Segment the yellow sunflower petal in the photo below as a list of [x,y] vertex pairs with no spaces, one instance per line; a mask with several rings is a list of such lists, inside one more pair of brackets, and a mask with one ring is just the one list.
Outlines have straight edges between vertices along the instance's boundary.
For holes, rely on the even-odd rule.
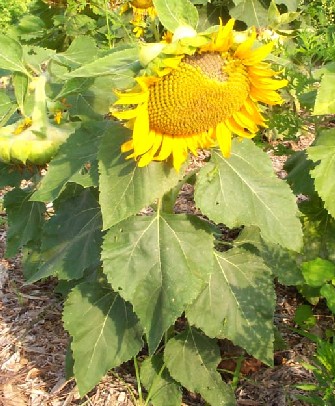
[[246,57],[245,56],[249,54],[250,50],[254,43],[256,38],[256,34],[255,30],[253,30],[249,38],[244,42],[239,45],[236,50],[234,54],[234,56],[242,60]]
[[134,124],[133,133],[133,140],[135,157],[141,155],[148,151],[152,146],[154,142],[155,136],[155,132],[150,130],[149,125],[149,121],[148,110],[146,104],[142,104],[138,109],[138,117]]
[[173,140],[173,147],[172,151],[173,159],[173,165],[177,172],[179,172],[182,164],[186,161],[188,155],[187,150],[187,146],[186,142],[184,138],[175,137]]
[[243,62],[246,66],[250,65],[254,65],[258,63],[264,59],[271,51],[274,45],[272,42],[253,50],[249,50],[251,51],[245,53],[242,58]]
[[163,136],[162,139],[161,146],[158,155],[155,156],[155,159],[159,161],[161,161],[165,160],[172,154],[173,144],[173,137],[167,136]]
[[[205,46],[202,41],[194,42],[192,52],[178,41],[177,47],[172,44],[168,45],[152,59],[145,71],[147,75],[150,69],[154,76],[142,76],[136,78],[137,84],[131,92],[116,92],[119,99],[116,104],[125,106],[125,112],[112,112],[116,117],[128,120],[124,125],[133,130],[132,141],[123,144],[122,152],[134,152],[130,155],[136,160],[139,166],[146,166],[152,161],[164,161],[171,156],[174,168],[178,170],[187,159],[189,151],[195,155],[200,148],[210,148],[218,144],[224,156],[230,156],[231,140],[233,135],[243,138],[252,138],[261,126],[266,128],[266,121],[262,114],[262,102],[270,105],[282,103],[282,99],[276,90],[286,85],[287,81],[274,78],[278,73],[271,69],[270,64],[262,61],[271,50],[272,43],[255,49],[256,31],[252,31],[246,41],[233,35],[233,18],[224,27],[221,22],[219,30]],[[233,44],[234,39],[242,41],[238,44]]]
[[227,127],[232,133],[244,138],[253,138],[254,136],[255,135],[244,130],[244,128],[238,125],[232,116],[228,121],[227,119],[225,123]]
[[215,131],[217,140],[221,151],[224,157],[228,158],[230,156],[231,152],[232,134],[231,132],[224,123],[219,123],[217,126]]
[[156,153],[159,149],[161,145],[162,141],[163,138],[161,134],[155,134],[155,136],[153,144],[150,150],[143,154],[138,161],[138,165],[139,167],[143,167],[147,165],[154,160],[154,157]]
[[144,102],[148,100],[148,96],[147,92],[135,93],[124,93],[116,91],[115,90],[116,97],[117,95],[119,99],[113,104],[118,105],[120,105],[125,104],[123,105],[132,104],[139,104]]

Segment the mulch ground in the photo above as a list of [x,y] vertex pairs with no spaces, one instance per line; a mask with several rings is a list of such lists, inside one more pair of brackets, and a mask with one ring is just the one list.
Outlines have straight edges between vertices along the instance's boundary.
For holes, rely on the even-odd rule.
[[[74,380],[65,381],[65,356],[69,338],[63,327],[61,318],[62,306],[61,297],[54,293],[55,282],[51,279],[31,285],[25,285],[20,266],[20,257],[10,260],[4,259],[6,232],[5,221],[0,224],[0,405],[9,406],[63,406],[78,405],[111,406],[135,406],[137,397],[136,382],[131,366],[127,365],[109,373],[95,389],[82,399],[80,399]],[[311,362],[315,346],[306,339],[293,332],[295,309],[304,301],[294,288],[277,285],[276,287],[277,297],[277,305],[275,315],[275,323],[283,338],[280,348],[275,353],[275,366],[271,368],[264,366],[258,361],[246,355],[242,364],[240,377],[236,392],[237,403],[241,406],[269,406],[304,405],[295,397],[299,393],[294,384],[314,381],[310,373],[301,366],[300,361]],[[222,342],[223,358],[220,368],[229,371],[235,371],[237,357],[243,354],[242,350],[233,346],[229,343]],[[179,198],[178,212],[194,211],[192,186],[188,185],[183,189]],[[205,404],[198,396],[186,392],[183,401],[185,406],[199,406]],[[321,306],[318,326],[321,330],[332,321]],[[282,165],[285,158],[273,157],[274,167],[280,177],[284,176]]]

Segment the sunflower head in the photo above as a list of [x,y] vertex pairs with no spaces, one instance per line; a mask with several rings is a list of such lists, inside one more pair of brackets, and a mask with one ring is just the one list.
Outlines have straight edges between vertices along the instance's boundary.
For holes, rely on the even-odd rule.
[[146,75],[137,78],[137,86],[129,92],[117,94],[119,98],[115,104],[136,107],[119,111],[112,111],[117,118],[128,120],[127,126],[133,129],[132,139],[122,145],[122,152],[132,152],[128,157],[136,160],[139,166],[144,166],[153,161],[162,161],[170,159],[178,171],[190,152],[197,156],[197,150],[218,145],[225,157],[229,157],[232,137],[252,138],[260,127],[266,127],[266,121],[262,114],[262,105],[267,104],[273,105],[283,102],[277,90],[286,85],[286,81],[274,78],[278,74],[263,60],[271,52],[272,43],[255,48],[256,33],[253,29],[242,42],[235,43],[233,30],[234,20],[230,19],[225,26],[221,25],[218,31],[210,35],[194,35],[180,36],[162,48],[161,53],[150,62]]

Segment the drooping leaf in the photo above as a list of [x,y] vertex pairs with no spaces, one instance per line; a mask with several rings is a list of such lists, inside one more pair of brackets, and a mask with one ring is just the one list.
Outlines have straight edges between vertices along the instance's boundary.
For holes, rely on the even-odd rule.
[[317,164],[311,172],[311,176],[315,179],[315,187],[319,195],[324,202],[326,208],[333,217],[335,217],[335,129],[331,129],[323,132],[321,136],[318,139],[316,145],[311,147],[307,150],[309,158],[313,160]]
[[72,181],[75,182],[83,169],[84,165],[89,165],[96,160],[99,143],[104,135],[112,131],[113,123],[109,121],[103,122],[95,122],[85,123],[72,134],[63,145],[61,145],[55,158],[50,162],[48,170],[31,199],[35,201],[52,201],[56,199],[64,188],[67,183]]
[[22,61],[23,53],[21,45],[13,39],[3,34],[0,34],[0,45],[1,43],[0,52],[0,69],[8,70],[15,72],[21,72],[24,74],[28,73]]
[[209,232],[207,224],[197,218],[180,215],[157,214],[152,216],[140,216],[132,217],[111,228],[107,233],[104,240],[102,255],[104,271],[110,284],[126,300],[132,303],[135,312],[140,319],[146,334],[150,352],[154,351],[158,345],[164,333],[189,304],[195,299],[201,288],[207,275],[211,271],[213,238]]
[[292,250],[299,250],[302,242],[301,225],[297,217],[297,211],[296,199],[287,184],[275,176],[271,162],[267,155],[257,147],[249,139],[242,142],[235,140],[232,147],[232,156],[225,159],[218,150],[213,150],[211,162],[201,169],[196,183],[195,196],[196,205],[200,208],[202,212],[217,223],[223,223],[230,227],[255,225],[259,227],[262,237],[266,242],[275,243]]
[[181,387],[170,375],[163,361],[163,356],[160,354],[149,357],[142,363],[140,373],[141,382],[148,392],[148,396],[153,406],[164,406],[168,405],[173,406],[180,406],[182,399]]
[[258,26],[256,27],[266,26],[268,22],[268,13],[266,8],[265,8],[260,0],[233,0],[236,6],[229,10],[229,14],[235,19],[240,20],[244,22],[249,26]]
[[223,253],[215,252],[214,270],[210,277],[208,282],[196,300],[189,308],[186,314],[190,323],[200,328],[210,337],[229,338],[234,344],[245,348],[248,353],[272,366],[273,358],[273,317],[275,298],[271,273],[260,258],[242,249],[235,248]]
[[236,404],[232,389],[222,381],[220,374],[216,370],[221,359],[219,349],[216,340],[206,337],[194,329],[190,328],[174,338],[170,339],[166,345],[164,353],[164,360],[172,377],[179,382],[190,391],[198,393],[212,406],[231,406]]
[[174,32],[179,26],[188,25],[196,29],[198,22],[199,16],[196,7],[188,0],[153,0],[153,3],[158,14],[159,19],[164,27],[169,31]]
[[65,303],[63,317],[64,325],[73,338],[71,346],[74,360],[74,373],[80,395],[83,396],[98,383],[108,370],[121,364],[136,355],[142,347],[141,332],[137,319],[130,306],[115,292],[97,283],[83,283],[75,287],[69,295]]
[[30,278],[28,282],[32,283],[38,280],[52,275],[56,275],[61,279],[80,279],[87,268],[91,266],[97,266],[100,262],[101,231],[102,225],[100,208],[96,199],[89,189],[84,189],[81,194],[71,199],[66,200],[59,208],[55,215],[46,223],[43,232],[41,251],[41,255],[43,261],[38,271]]
[[328,281],[335,279],[335,264],[332,262],[321,258],[317,258],[308,262],[304,262],[301,264],[302,272],[306,282],[309,286],[316,287],[320,287]]
[[26,191],[22,189],[16,188],[6,193],[5,198],[5,204],[9,227],[7,233],[7,239],[6,256],[11,257],[17,254],[18,249],[37,237],[39,236],[44,220],[45,204],[40,202],[34,202],[28,201],[31,195],[31,191]]
[[314,168],[315,164],[308,157],[306,151],[298,151],[291,156],[285,163],[284,168],[288,173],[288,175],[286,179],[290,185],[295,195],[302,194],[310,196],[315,192],[314,181],[310,175],[310,171]]
[[143,168],[139,168],[133,160],[126,160],[126,155],[121,153],[121,144],[126,141],[129,130],[119,126],[115,126],[111,132],[107,134],[102,141],[99,152],[100,188],[100,201],[102,212],[104,229],[107,229],[130,216],[136,214],[143,208],[153,203],[156,199],[161,197],[178,183],[181,177],[169,164],[159,163],[154,162]]
[[25,98],[27,94],[28,88],[28,77],[24,74],[21,72],[15,72],[13,75],[13,80],[14,90],[17,102],[18,105],[22,113],[24,114],[24,104]]

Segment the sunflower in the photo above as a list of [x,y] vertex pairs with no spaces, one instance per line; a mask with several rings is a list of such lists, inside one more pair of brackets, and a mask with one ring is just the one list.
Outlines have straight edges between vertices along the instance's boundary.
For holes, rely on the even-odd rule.
[[252,29],[240,44],[234,41],[234,20],[230,19],[224,27],[221,23],[217,32],[207,36],[192,35],[188,38],[180,39],[164,46],[160,55],[156,56],[151,63],[154,74],[136,77],[137,86],[129,92],[117,92],[118,99],[115,104],[132,107],[124,111],[112,111],[115,117],[128,121],[126,125],[132,129],[132,139],[122,144],[122,152],[132,152],[127,158],[134,158],[141,168],[153,161],[165,161],[171,157],[174,168],[178,171],[190,152],[196,156],[199,149],[207,149],[218,145],[226,158],[230,156],[232,135],[244,138],[252,138],[260,127],[266,127],[266,121],[261,112],[262,108],[259,103],[273,105],[282,103],[282,99],[276,91],[286,85],[287,81],[274,78],[278,73],[271,69],[269,64],[262,60],[272,51],[272,43],[255,48],[256,32]]
[[143,35],[145,31],[146,25],[146,20],[148,17],[153,21],[157,15],[154,5],[152,0],[132,0],[134,1],[126,2],[121,8],[121,14],[128,10],[130,7],[133,11],[133,20],[130,22],[135,26],[133,31],[138,38]]

